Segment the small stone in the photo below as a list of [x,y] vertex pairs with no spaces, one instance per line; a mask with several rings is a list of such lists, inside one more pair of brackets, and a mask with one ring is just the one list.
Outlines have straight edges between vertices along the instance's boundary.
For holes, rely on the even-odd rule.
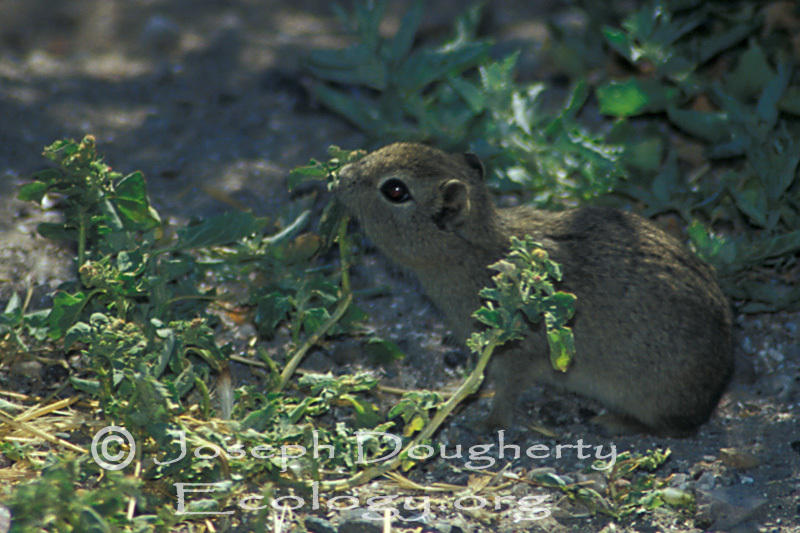
[[369,520],[363,516],[368,516],[375,517],[375,513],[366,509],[350,509],[352,510],[343,511],[340,516],[340,520],[337,531],[339,533],[383,533],[383,520]]
[[[525,475],[526,479],[530,480],[534,480],[538,478],[557,475],[555,469],[550,467],[541,467],[532,469]],[[800,453],[800,441],[798,441],[798,453]]]
[[336,533],[336,528],[328,520],[315,516],[309,516],[304,519],[304,524],[307,530],[311,533]]
[[140,37],[140,43],[154,53],[167,53],[177,50],[180,43],[180,28],[177,23],[166,17],[159,15],[153,15],[147,22],[142,30]]
[[694,500],[693,496],[687,492],[672,487],[664,488],[661,493],[663,500],[670,505],[676,507],[681,507],[690,505]]
[[677,473],[672,475],[668,478],[669,486],[684,490],[688,487],[689,476],[684,473]]
[[597,473],[583,474],[577,474],[576,478],[579,484],[586,488],[592,489],[599,494],[602,495],[606,494],[608,487],[607,478],[602,474],[598,472]]
[[724,448],[720,450],[720,458],[723,464],[736,469],[742,471],[754,468],[760,465],[760,460],[756,455],[736,448]]
[[754,486],[735,485],[735,486],[719,488],[709,492],[699,491],[698,498],[698,509],[695,520],[697,525],[708,528],[713,525],[716,530],[729,530],[746,521],[768,502]]
[[697,481],[695,486],[697,490],[704,491],[710,491],[715,488],[716,483],[716,479],[713,473],[709,472],[704,472]]

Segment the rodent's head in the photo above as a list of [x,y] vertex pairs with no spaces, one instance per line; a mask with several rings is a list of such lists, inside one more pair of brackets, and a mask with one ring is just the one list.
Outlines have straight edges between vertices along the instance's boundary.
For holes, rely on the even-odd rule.
[[391,259],[409,268],[423,268],[454,253],[462,247],[456,245],[469,239],[474,231],[486,230],[494,220],[494,211],[483,178],[483,166],[475,154],[448,154],[425,145],[409,143],[397,143],[382,148],[342,168],[333,190],[336,197],[360,222],[367,236]]

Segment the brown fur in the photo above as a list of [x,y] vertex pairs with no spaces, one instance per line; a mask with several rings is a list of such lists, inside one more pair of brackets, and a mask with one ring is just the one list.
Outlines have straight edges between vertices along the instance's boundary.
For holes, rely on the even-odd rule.
[[[387,146],[344,168],[333,193],[352,212],[374,244],[392,260],[414,271],[431,299],[444,314],[462,343],[479,325],[470,315],[481,305],[478,289],[492,284],[489,265],[507,254],[510,236],[532,235],[563,268],[563,281],[558,288],[576,294],[576,314],[572,322],[576,346],[575,360],[565,374],[550,367],[548,346],[541,323],[533,327],[525,339],[503,347],[493,358],[490,374],[497,390],[489,422],[504,427],[520,392],[535,380],[597,399],[624,419],[631,419],[655,433],[679,435],[691,432],[708,419],[732,373],[731,317],[728,302],[716,284],[713,270],[670,236],[646,220],[627,212],[589,207],[555,213],[539,211],[526,207],[495,209],[483,179],[483,170],[475,155],[450,155],[424,145],[400,143]],[[406,185],[411,199],[392,204],[381,192],[380,187],[391,178]]]

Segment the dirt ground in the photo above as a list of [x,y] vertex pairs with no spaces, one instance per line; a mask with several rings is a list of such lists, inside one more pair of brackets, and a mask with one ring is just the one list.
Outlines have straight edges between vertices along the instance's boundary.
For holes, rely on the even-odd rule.
[[[311,48],[337,46],[346,43],[326,1],[92,0],[65,2],[3,0],[0,9],[0,304],[32,284],[36,288],[31,308],[43,305],[42,296],[72,275],[68,251],[35,235],[36,223],[58,213],[42,214],[15,199],[19,186],[46,164],[41,149],[56,139],[94,134],[108,161],[121,173],[138,169],[145,173],[154,206],[164,218],[182,221],[235,208],[250,209],[260,215],[272,215],[291,199],[286,189],[287,172],[313,157],[322,158],[329,144],[358,149],[367,141],[352,127],[316,106],[306,95],[299,58]],[[693,523],[661,510],[616,523],[559,500],[559,495],[520,484],[514,495],[541,494],[552,515],[540,520],[515,523],[509,512],[492,516],[442,511],[428,523],[396,522],[393,527],[424,531],[605,531],[645,532],[717,530],[741,533],[800,532],[800,315],[777,314],[737,317],[737,376],[712,420],[693,437],[678,440],[638,436],[608,439],[586,422],[601,409],[579,398],[536,389],[524,393],[516,418],[538,422],[559,435],[548,438],[521,423],[504,438],[525,448],[538,442],[550,447],[578,442],[638,452],[669,447],[673,453],[659,475],[672,475],[673,486],[696,493],[700,507]],[[361,302],[378,330],[399,343],[408,357],[383,372],[386,385],[442,389],[457,384],[465,357],[450,341],[443,323],[409,279],[369,252],[363,265],[355,270],[354,284],[363,287],[378,283],[392,286],[392,294]],[[546,17],[569,17],[567,2],[492,1],[490,31],[505,46],[523,47],[522,64],[528,75],[536,76]],[[487,439],[472,433],[465,423],[487,408],[486,399],[474,402],[440,433],[439,441],[469,446]],[[567,451],[562,458],[513,460],[509,473],[549,467],[574,479],[589,464]],[[468,2],[430,1],[422,33],[433,36],[445,30]],[[410,477],[421,484],[434,481],[466,484],[464,467],[439,460],[415,471]],[[345,347],[313,353],[307,365],[322,368],[361,363],[343,355]],[[391,2],[385,28],[390,31],[410,1]],[[322,518],[345,532],[345,519],[332,515]],[[311,532],[323,526],[305,522]]]

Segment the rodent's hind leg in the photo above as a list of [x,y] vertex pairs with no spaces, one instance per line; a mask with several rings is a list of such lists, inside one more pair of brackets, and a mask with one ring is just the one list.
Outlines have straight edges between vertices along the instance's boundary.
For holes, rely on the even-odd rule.
[[630,435],[651,432],[649,428],[640,422],[630,417],[616,413],[610,412],[606,412],[593,417],[590,421],[593,424],[600,427],[604,432],[610,436]]
[[489,414],[475,427],[485,432],[511,428],[514,413],[521,393],[531,385],[531,380],[529,375],[516,369],[511,354],[498,354],[497,359],[493,360],[490,367],[489,376],[494,386],[495,393]]

